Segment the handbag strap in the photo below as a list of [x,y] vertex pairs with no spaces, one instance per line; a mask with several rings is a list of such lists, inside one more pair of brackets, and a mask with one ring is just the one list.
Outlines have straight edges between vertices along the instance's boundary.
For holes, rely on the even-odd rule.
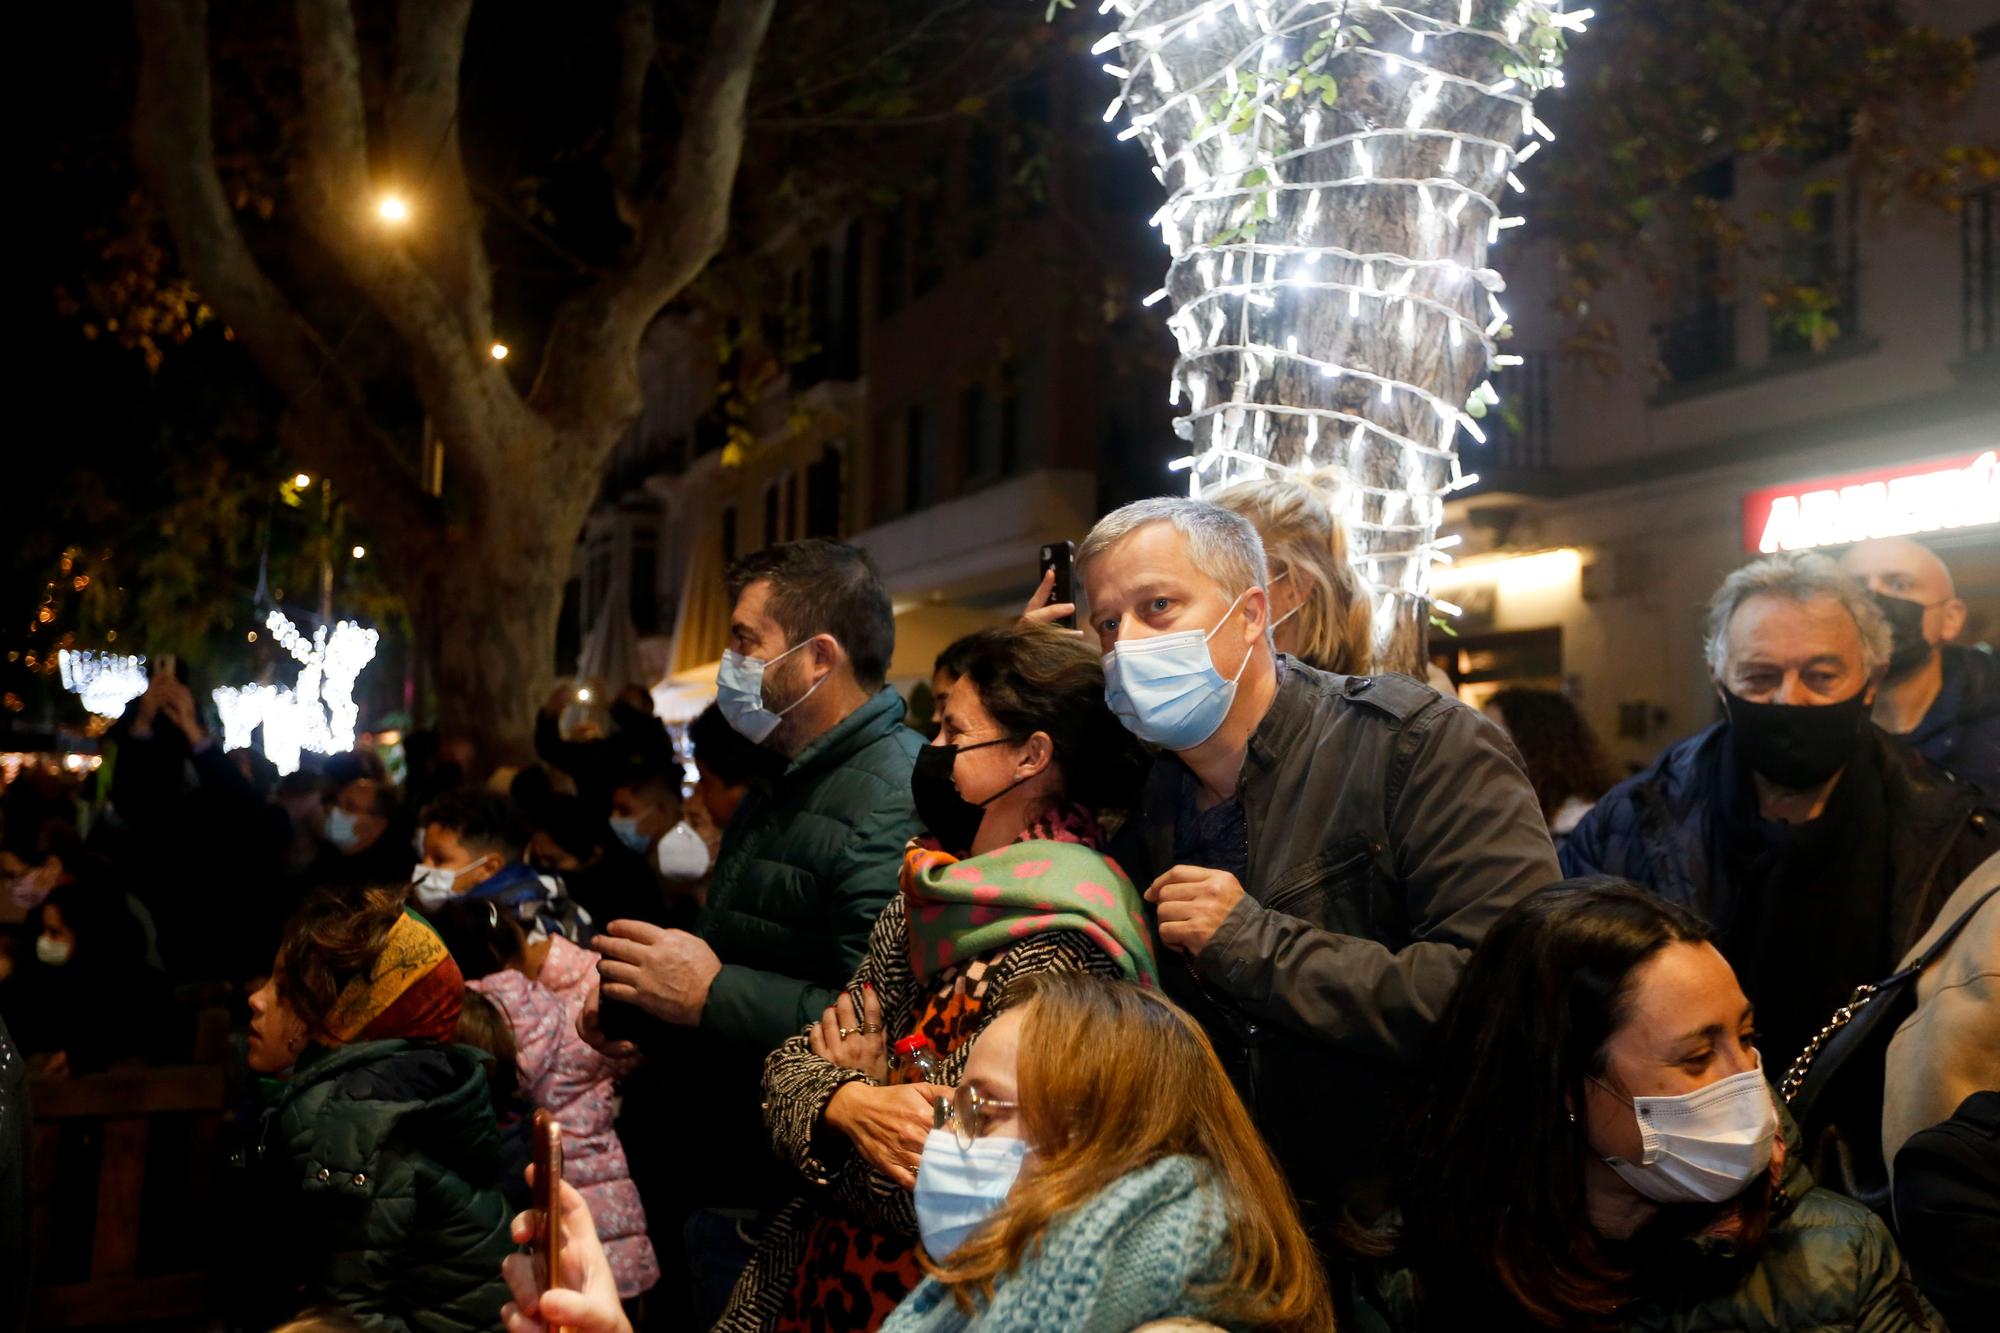
[[1836,1010],[1827,1023],[1812,1039],[1788,1069],[1777,1089],[1788,1106],[1804,1086],[1815,1061],[1828,1041],[1881,994],[1895,989],[1922,972],[1940,957],[1977,913],[2000,892],[2000,886],[1995,886],[1981,895],[1919,955],[1907,965],[1880,981],[1857,986],[1845,1005]]

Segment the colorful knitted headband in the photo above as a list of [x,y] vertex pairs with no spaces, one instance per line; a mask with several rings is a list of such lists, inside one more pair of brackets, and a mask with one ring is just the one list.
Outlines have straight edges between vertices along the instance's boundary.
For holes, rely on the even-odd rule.
[[406,911],[391,929],[370,971],[349,981],[340,992],[325,1022],[325,1037],[332,1045],[391,1038],[448,1042],[455,1032],[464,986],[462,975],[439,936],[426,922]]

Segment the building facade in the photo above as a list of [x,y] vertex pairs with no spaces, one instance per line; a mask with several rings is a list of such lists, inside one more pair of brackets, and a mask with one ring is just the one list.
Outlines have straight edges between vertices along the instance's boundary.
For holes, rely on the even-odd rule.
[[786,277],[785,297],[757,351],[731,352],[742,340],[720,321],[663,322],[646,350],[646,414],[618,452],[580,546],[574,595],[578,653],[587,662],[629,614],[643,665],[664,713],[685,715],[709,698],[728,620],[721,578],[729,560],[771,543],[821,535],[863,546],[881,567],[897,612],[896,684],[928,680],[935,654],[954,638],[1021,606],[1037,580],[1040,545],[1080,538],[1104,507],[1174,486],[1165,464],[1174,451],[1164,387],[1172,340],[1136,299],[1155,283],[1163,258],[1146,222],[1159,190],[1142,152],[1104,132],[1097,64],[1061,51],[983,119],[940,137],[926,160],[925,183],[889,207],[774,241],[765,258]]
[[[1732,301],[1697,283],[1663,303],[1636,277],[1602,294],[1593,308],[1609,311],[1622,355],[1611,371],[1553,355],[1562,331],[1534,292],[1556,276],[1531,244],[1498,259],[1509,276],[1523,365],[1495,381],[1512,411],[1487,448],[1467,460],[1482,482],[1448,504],[1447,527],[1464,535],[1456,563],[1438,573],[1437,595],[1462,607],[1457,636],[1435,635],[1431,645],[1474,703],[1509,683],[1566,689],[1617,760],[1634,765],[1718,715],[1701,650],[1704,603],[1725,573],[1763,550],[1837,548],[1870,532],[1907,531],[1940,551],[1974,613],[1965,638],[2000,642],[2000,331],[2000,195],[1992,186],[1963,198],[1955,214],[1909,204],[1879,209],[1857,197],[1838,158],[1781,177],[1750,163],[1721,159],[1700,185],[1755,237],[1771,216],[1805,210],[1811,226],[1738,262]],[[1975,35],[1982,54],[1982,82],[1959,133],[1991,142],[2000,134],[1999,4],[1931,5],[1923,16],[1947,31]],[[1837,339],[1815,352],[1756,298],[1770,276],[1829,284],[1839,292]]]

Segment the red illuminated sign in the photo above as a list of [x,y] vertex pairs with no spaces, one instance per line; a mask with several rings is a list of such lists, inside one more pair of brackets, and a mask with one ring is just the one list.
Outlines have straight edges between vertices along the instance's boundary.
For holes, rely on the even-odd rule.
[[1842,545],[1869,538],[1906,535],[2000,524],[2000,472],[1994,449],[1971,456],[1859,472],[1758,490],[1743,496],[1745,550],[1766,553]]

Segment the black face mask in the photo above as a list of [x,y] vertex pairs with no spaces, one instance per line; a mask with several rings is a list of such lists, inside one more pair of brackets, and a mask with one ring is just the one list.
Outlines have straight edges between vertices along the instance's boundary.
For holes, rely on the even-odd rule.
[[958,854],[968,852],[982,822],[987,806],[1028,779],[1022,778],[977,804],[959,794],[953,775],[959,753],[1013,742],[1005,738],[964,747],[953,745],[925,745],[918,755],[911,776],[912,799],[919,819],[944,850]]
[[1886,676],[1893,680],[1906,676],[1926,663],[1934,651],[1933,646],[1925,639],[1923,621],[1928,607],[1919,602],[1875,592],[1874,599],[1888,620],[1892,634],[1892,648]]
[[1824,705],[1789,705],[1752,702],[1723,690],[1732,746],[1738,758],[1754,772],[1784,788],[1803,792],[1826,782],[1851,761],[1860,743],[1869,708],[1864,690],[1839,703]]

